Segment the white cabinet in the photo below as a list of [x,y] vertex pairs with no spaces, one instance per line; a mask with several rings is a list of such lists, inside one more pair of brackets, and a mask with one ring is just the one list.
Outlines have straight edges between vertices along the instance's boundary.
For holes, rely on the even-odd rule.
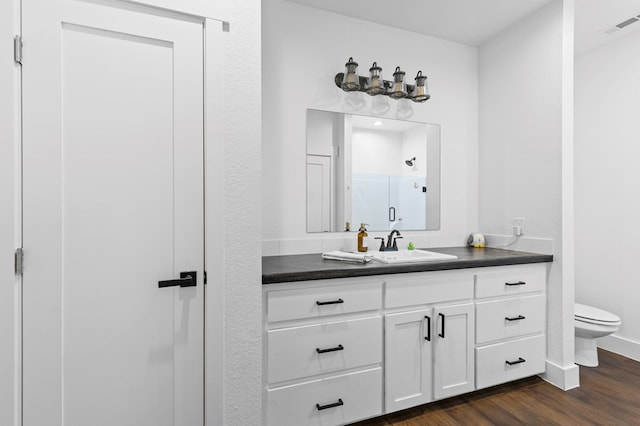
[[545,308],[546,266],[542,264],[424,272],[294,283],[271,284],[264,287],[266,423],[270,425],[334,425],[352,422],[399,410],[544,372],[545,366]]
[[[309,318],[318,318],[380,309],[382,302],[382,282],[356,282],[349,285],[324,285],[273,291],[268,291],[266,295],[267,303],[266,309],[269,323],[273,323],[288,320],[297,320]],[[328,283],[348,284],[350,280],[332,280],[319,282],[319,284]]]
[[434,351],[434,399],[440,399],[468,392],[474,390],[474,306],[472,302],[458,305],[435,307],[434,312],[434,333],[433,337]]
[[332,322],[290,327],[268,331],[268,360],[269,382],[276,383],[326,373],[330,373],[357,367],[376,364],[381,362],[382,331],[382,320],[380,314],[372,317],[336,321]]
[[478,388],[483,388],[545,372],[545,340],[543,334],[530,337],[510,340],[506,342],[483,346],[477,349],[477,382]]
[[392,412],[432,401],[433,397],[432,385],[433,335],[432,327],[433,309],[428,309],[385,315],[385,412]]
[[382,370],[380,366],[370,369],[312,380],[288,386],[269,388],[268,392],[267,413],[267,424],[279,426],[328,426],[339,425],[353,422],[357,420],[381,414]]
[[373,279],[319,281],[309,285],[271,285],[265,292],[266,349],[266,425],[334,425],[348,423],[383,413],[382,350],[383,346],[382,301],[382,282]]
[[409,307],[419,305],[428,305],[459,300],[471,300],[473,296],[473,273],[468,271],[445,271],[405,274],[400,274],[387,278],[385,292],[385,309],[400,308],[407,311]]
[[386,281],[385,304],[386,313],[385,318],[385,412],[391,412],[439,399],[474,390],[474,315],[473,292],[474,274],[469,271],[446,271],[428,273],[408,274],[391,277]]
[[509,298],[503,298],[496,300],[480,302],[476,302],[476,340],[478,344],[534,333],[544,333],[545,317],[545,298],[543,294]]
[[544,265],[536,264],[487,269],[476,274],[476,367],[476,386],[479,389],[545,372],[546,339],[544,333],[546,326],[545,305],[546,269]]

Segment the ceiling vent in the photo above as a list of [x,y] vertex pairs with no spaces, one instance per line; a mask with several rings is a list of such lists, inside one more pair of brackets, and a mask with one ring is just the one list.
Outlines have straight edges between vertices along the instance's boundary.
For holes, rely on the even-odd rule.
[[640,20],[640,15],[636,16],[638,17],[632,17],[624,21],[619,23],[612,27],[603,30],[601,31],[607,34],[611,34],[616,32]]

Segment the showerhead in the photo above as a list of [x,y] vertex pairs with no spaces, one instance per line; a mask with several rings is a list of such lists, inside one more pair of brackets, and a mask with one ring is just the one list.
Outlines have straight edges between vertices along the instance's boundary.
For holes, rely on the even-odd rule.
[[410,167],[413,167],[414,166],[414,162],[416,159],[416,157],[411,158],[413,159],[407,160],[406,159],[405,164]]

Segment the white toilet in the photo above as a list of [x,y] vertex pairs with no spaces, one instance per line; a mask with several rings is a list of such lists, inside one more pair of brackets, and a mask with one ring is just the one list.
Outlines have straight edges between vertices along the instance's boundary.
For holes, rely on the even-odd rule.
[[598,358],[596,342],[597,338],[605,336],[615,332],[621,323],[620,319],[617,315],[591,306],[575,303],[574,326],[575,324],[575,363],[583,366],[594,367],[598,366]]

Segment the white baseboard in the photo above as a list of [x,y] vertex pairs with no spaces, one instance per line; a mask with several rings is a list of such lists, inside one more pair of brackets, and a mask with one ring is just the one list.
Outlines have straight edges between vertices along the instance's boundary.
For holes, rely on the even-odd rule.
[[546,372],[540,375],[542,379],[565,391],[578,387],[579,387],[579,367],[574,364],[568,367],[561,367],[547,360],[546,363]]
[[635,341],[612,334],[598,339],[597,342],[598,347],[640,362],[640,342]]

